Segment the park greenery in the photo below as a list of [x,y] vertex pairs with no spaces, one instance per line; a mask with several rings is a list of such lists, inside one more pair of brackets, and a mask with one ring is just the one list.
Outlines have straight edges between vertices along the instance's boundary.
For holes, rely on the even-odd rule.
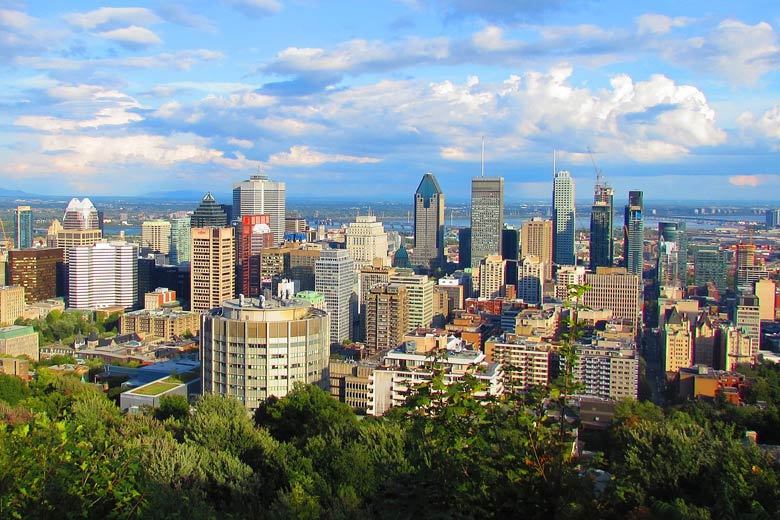
[[39,333],[40,343],[43,347],[55,343],[71,344],[79,333],[85,338],[95,332],[100,338],[116,336],[119,328],[119,313],[114,313],[106,317],[99,313],[93,320],[90,312],[74,311],[65,311],[53,310],[44,318],[27,319],[19,318],[14,324],[32,326],[35,331]]
[[[0,517],[5,518],[326,518],[658,518],[777,518],[780,513],[780,468],[776,452],[743,441],[745,425],[755,426],[760,440],[772,435],[773,420],[739,422],[741,415],[732,404],[691,402],[663,409],[648,402],[621,402],[611,429],[593,434],[583,454],[572,450],[577,437],[575,410],[556,388],[537,388],[496,398],[481,397],[480,386],[472,377],[446,387],[439,376],[410,396],[406,405],[381,418],[358,419],[352,411],[316,386],[299,386],[285,398],[267,400],[252,418],[236,399],[205,394],[192,406],[181,396],[164,397],[158,409],[127,416],[94,385],[40,368],[37,380],[28,383],[0,374]],[[758,414],[775,413],[780,389],[780,369],[764,365],[755,369],[757,394],[767,407],[745,406]]]

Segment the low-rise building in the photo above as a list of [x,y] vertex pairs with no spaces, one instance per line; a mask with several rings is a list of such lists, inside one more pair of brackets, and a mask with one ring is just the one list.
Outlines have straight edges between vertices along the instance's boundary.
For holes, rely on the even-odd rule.
[[167,341],[183,337],[188,334],[197,335],[200,329],[200,313],[188,312],[163,308],[152,310],[148,309],[126,313],[120,317],[120,330],[122,334],[137,333],[142,336],[151,335]]
[[37,332],[30,326],[23,326],[13,325],[0,328],[0,355],[12,356],[13,357],[25,356],[34,361],[38,361],[40,357],[39,348],[39,337]]
[[15,320],[23,316],[25,307],[25,291],[23,286],[0,286],[0,326],[9,325],[13,324]]
[[0,357],[0,373],[15,376],[25,381],[29,380],[29,360],[25,358],[4,357]]

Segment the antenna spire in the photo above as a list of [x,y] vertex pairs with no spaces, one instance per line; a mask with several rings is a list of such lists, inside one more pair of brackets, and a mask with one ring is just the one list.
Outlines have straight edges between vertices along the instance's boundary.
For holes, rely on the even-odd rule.
[[485,143],[485,138],[483,134],[482,138],[482,142],[481,161],[481,176],[484,177],[484,171]]

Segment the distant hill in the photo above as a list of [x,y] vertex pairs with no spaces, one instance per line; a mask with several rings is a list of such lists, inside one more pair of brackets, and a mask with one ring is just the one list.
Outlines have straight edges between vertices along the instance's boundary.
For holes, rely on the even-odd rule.
[[24,198],[41,198],[41,196],[22,191],[23,190],[12,190],[4,189],[0,188],[0,197],[7,198],[11,197],[15,198],[19,197]]
[[[207,191],[195,190],[177,190],[175,191],[162,191],[150,192],[137,196],[137,198],[145,198],[155,200],[197,201],[200,201]],[[222,193],[212,193],[218,202],[223,203],[230,203],[232,200],[232,194]]]

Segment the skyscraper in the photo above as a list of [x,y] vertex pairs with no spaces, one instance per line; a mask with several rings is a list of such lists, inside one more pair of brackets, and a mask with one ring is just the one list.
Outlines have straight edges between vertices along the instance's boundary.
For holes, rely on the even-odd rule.
[[71,249],[68,282],[69,284],[69,307],[76,309],[88,309],[118,306],[129,310],[138,305],[138,269],[137,264],[138,250],[136,245],[123,242],[99,242],[91,246],[78,246]]
[[381,222],[377,222],[376,215],[356,216],[356,222],[350,223],[346,231],[346,248],[355,263],[355,269],[359,270],[373,263],[375,259],[383,265],[389,265],[388,246],[387,235]]
[[190,260],[191,221],[189,217],[171,219],[171,225],[170,249],[169,247],[171,265],[177,265],[191,261]]
[[201,312],[218,307],[224,302],[234,297],[235,291],[235,285],[234,232],[233,228],[220,227],[200,228],[196,227],[191,229],[191,288],[190,293],[192,311]]
[[504,285],[514,285],[516,288],[519,273],[520,237],[520,231],[511,227],[509,227],[502,230],[502,246],[501,255],[505,261],[505,272]]
[[550,220],[544,220],[539,217],[534,217],[532,220],[523,222],[521,234],[521,257],[524,258],[532,255],[538,257],[539,260],[545,264],[544,280],[552,280],[553,246],[553,222]]
[[141,247],[150,249],[151,251],[169,255],[170,250],[171,234],[171,222],[164,220],[143,221],[142,226]]
[[355,277],[354,262],[347,251],[343,249],[326,249],[321,252],[320,257],[315,264],[315,290],[325,297],[326,306],[330,319],[330,339],[332,343],[339,343],[351,337],[355,298],[352,293],[355,286]]
[[504,220],[504,177],[493,178],[487,177],[473,177],[472,182],[471,217],[471,268],[478,267],[482,259],[491,254],[500,254],[501,250],[502,232]]
[[694,282],[696,286],[703,287],[709,282],[713,282],[719,291],[725,291],[727,284],[727,257],[726,252],[715,248],[703,248],[694,250]]
[[64,251],[60,248],[38,248],[23,250],[12,250],[8,252],[8,284],[25,287],[25,300],[28,304],[56,297],[58,288],[63,289],[60,285],[61,266],[64,261]]
[[88,198],[81,199],[73,198],[69,203],[65,211],[62,223],[64,230],[95,230],[100,229],[100,224],[97,210]]
[[239,219],[245,215],[267,214],[270,218],[270,228],[277,244],[284,239],[285,224],[286,192],[285,182],[271,182],[265,174],[251,175],[249,180],[238,182],[233,185],[233,217]]
[[424,327],[430,327],[433,317],[433,291],[434,281],[425,275],[421,275],[405,272],[393,274],[389,279],[390,283],[396,283],[403,284],[407,288],[409,296],[409,306],[408,310],[409,324],[409,328]]
[[591,212],[590,229],[590,268],[594,273],[597,267],[612,267],[614,259],[613,242],[614,208],[613,204],[614,190],[599,177],[595,186],[594,201]]
[[569,172],[565,170],[561,170],[554,173],[553,192],[553,260],[556,265],[576,265],[575,248],[575,190],[574,181]]
[[661,241],[674,243],[677,251],[676,255],[677,265],[675,269],[681,287],[687,286],[687,273],[688,243],[685,222],[659,222],[658,232],[660,245]]
[[480,298],[491,299],[502,296],[504,285],[504,277],[506,265],[506,261],[502,259],[501,255],[496,254],[485,257],[480,264]]
[[272,247],[274,243],[273,234],[269,228],[270,219],[268,215],[244,215],[240,226],[241,231],[238,250],[238,263],[241,280],[240,292],[246,296],[255,297],[261,295],[260,264],[260,255],[263,250]]
[[608,268],[602,267],[597,269],[596,273],[587,273],[584,281],[591,286],[590,290],[586,291],[581,301],[584,305],[593,309],[607,309],[612,310],[614,318],[628,321],[637,326],[641,324],[642,312],[642,292],[643,286],[641,276],[630,273],[624,268]]
[[414,212],[414,250],[410,260],[413,265],[419,265],[427,267],[434,265],[441,265],[443,259],[444,243],[444,230],[445,200],[444,195],[436,179],[432,173],[425,173],[415,193]]
[[190,222],[191,228],[205,228],[212,227],[223,228],[229,224],[227,215],[222,207],[216,201],[213,195],[208,191],[204,196],[200,204],[193,213],[190,218]]
[[544,263],[538,256],[530,255],[523,258],[521,271],[518,284],[518,297],[522,299],[529,304],[542,304],[542,298],[543,279],[545,271]]
[[16,248],[21,249],[33,247],[33,218],[30,206],[17,206],[15,213],[14,225],[15,235],[15,240]]
[[630,274],[638,275],[641,279],[643,272],[643,252],[644,230],[643,207],[643,193],[640,191],[630,191],[628,204],[626,204],[624,212],[624,265]]
[[392,284],[378,284],[370,289],[365,303],[366,323],[366,347],[369,353],[374,355],[377,351],[397,347],[402,341],[404,335],[408,330],[408,316],[409,302],[407,288],[401,284],[394,283]]

